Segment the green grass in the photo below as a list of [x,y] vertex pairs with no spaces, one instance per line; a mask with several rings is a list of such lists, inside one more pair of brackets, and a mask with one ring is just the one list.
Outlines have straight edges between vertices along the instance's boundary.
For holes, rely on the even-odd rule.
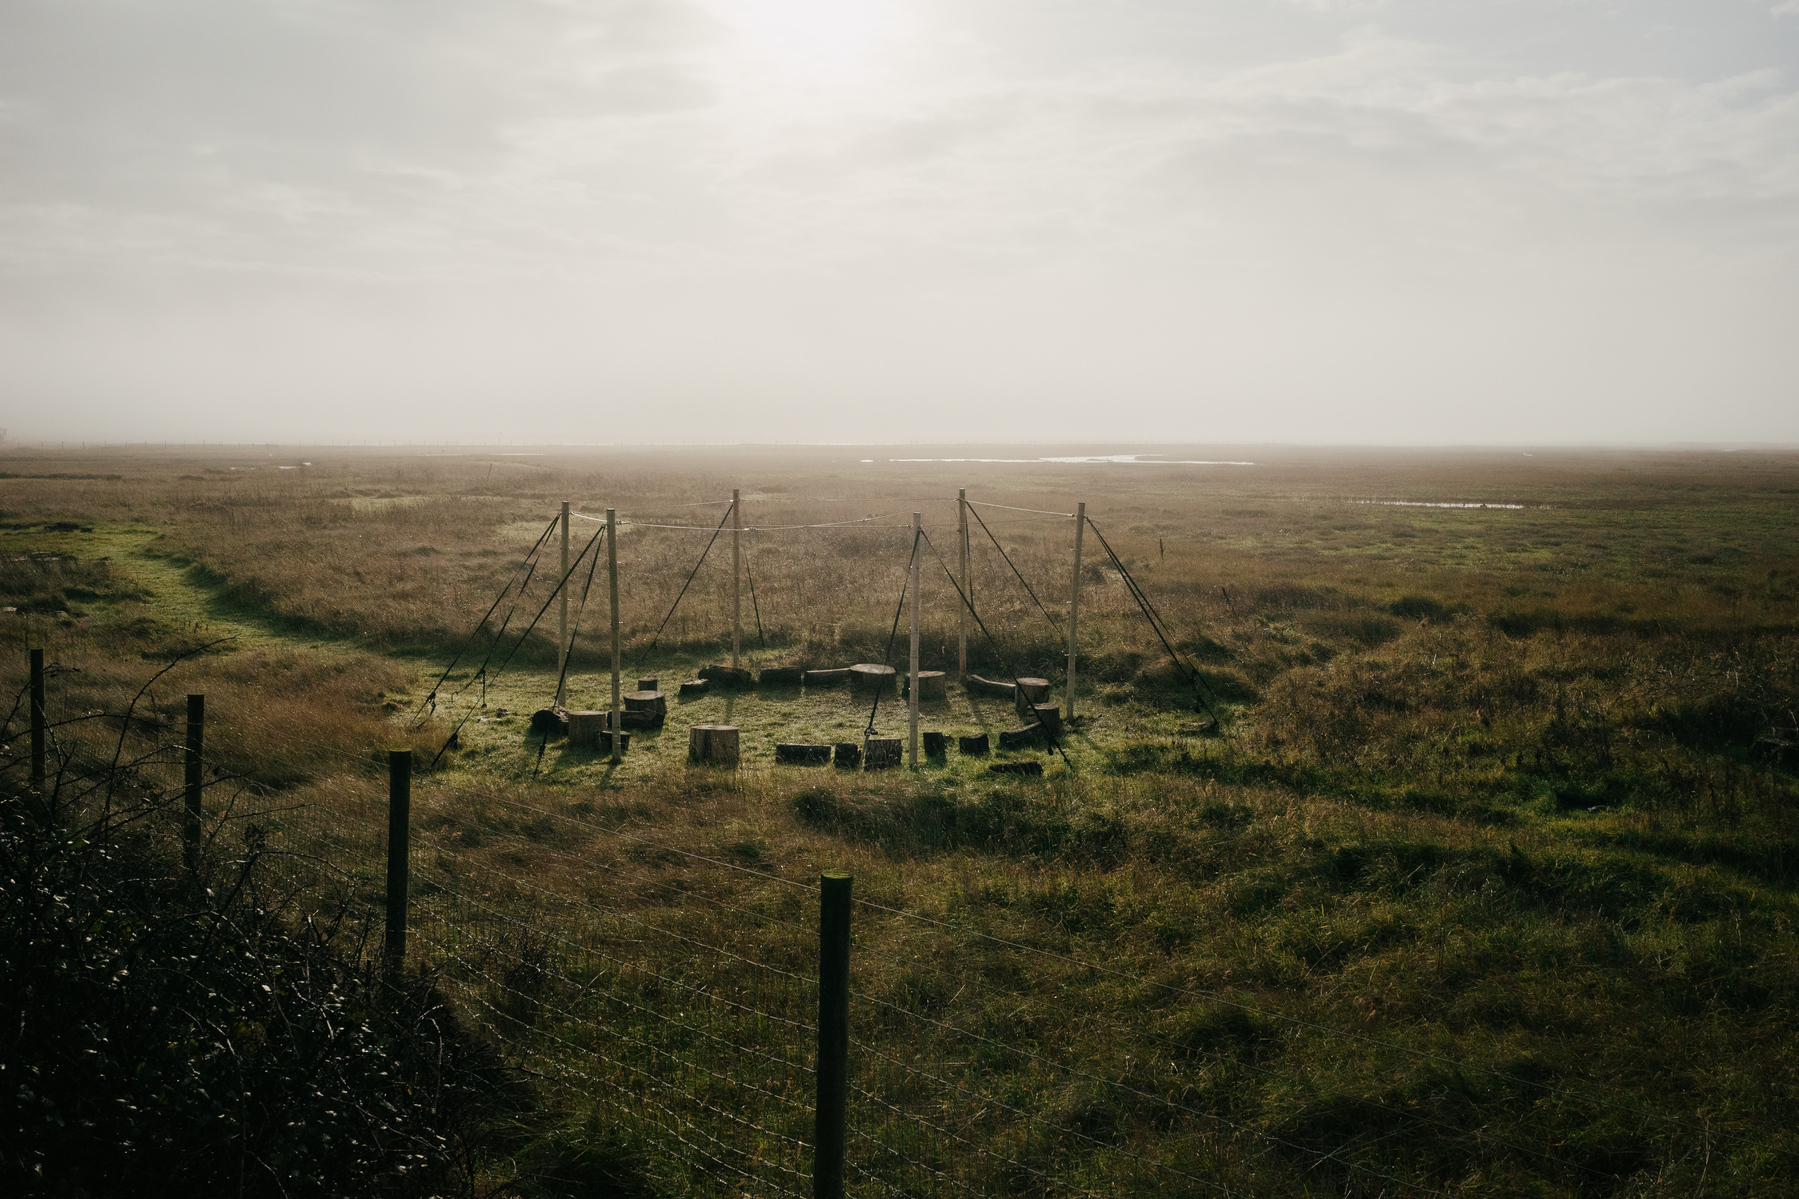
[[[541,1077],[559,1124],[513,1167],[489,1168],[504,1193],[557,1195],[556,1173],[632,1160],[661,1193],[714,1193],[732,1177],[708,1152],[796,1190],[803,1160],[779,1134],[809,1138],[807,1022],[820,869],[852,869],[859,897],[855,953],[858,1164],[908,1192],[1042,1193],[1041,1173],[1103,1193],[1396,1194],[1771,1194],[1787,1190],[1794,1163],[1795,823],[1799,760],[1799,459],[1789,455],[1272,453],[1253,471],[995,467],[976,497],[1062,511],[1078,495],[1182,638],[1224,717],[1215,735],[1190,736],[1194,705],[1090,537],[1082,614],[1082,723],[1040,780],[1005,779],[962,757],[876,774],[774,764],[774,742],[859,740],[869,706],[845,690],[757,691],[673,703],[665,729],[636,735],[623,763],[526,735],[528,715],[554,694],[554,653],[541,628],[481,698],[465,659],[416,733],[404,722],[562,496],[672,523],[713,524],[719,510],[677,507],[743,485],[755,520],[785,523],[919,509],[946,549],[960,467],[863,465],[870,452],[796,450],[446,462],[399,456],[226,481],[227,454],[39,463],[33,474],[119,474],[124,479],[0,479],[6,556],[55,551],[74,563],[8,563],[7,587],[33,610],[10,627],[85,672],[57,679],[57,704],[101,708],[191,639],[229,632],[237,646],[181,666],[149,707],[171,729],[183,688],[208,690],[276,829],[348,874],[338,882],[377,902],[383,805],[376,749],[403,734],[427,761],[462,719],[461,744],[415,784],[417,934],[470,1012]],[[746,631],[749,665],[833,666],[882,657],[904,562],[904,530],[747,539],[769,647]],[[656,674],[665,689],[729,654],[728,568],[709,562],[654,651],[649,643],[706,534],[636,530],[621,539],[626,684]],[[1061,643],[990,553],[977,556],[977,598],[1000,643],[970,642],[979,672],[1061,675]],[[1066,591],[1068,523],[993,525],[1059,620]],[[570,673],[570,706],[607,705],[609,657],[591,600]],[[1014,727],[1010,707],[952,691],[920,724],[952,735]],[[742,770],[688,768],[685,727],[705,721],[741,727]],[[939,574],[925,586],[925,668],[951,667],[953,597]],[[1355,498],[1526,503],[1525,509],[1375,507]],[[904,736],[904,707],[883,701],[877,732]]]

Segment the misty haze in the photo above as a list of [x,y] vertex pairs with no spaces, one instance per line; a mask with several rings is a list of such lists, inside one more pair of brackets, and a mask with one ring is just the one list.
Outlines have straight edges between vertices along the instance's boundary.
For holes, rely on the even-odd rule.
[[0,790],[0,1192],[67,1199],[209,1195],[670,1199],[705,1196],[1769,1196],[1794,1191],[1799,801],[1799,1],[1239,0],[1038,5],[988,0],[539,0],[372,5],[356,0],[14,0],[0,8]]

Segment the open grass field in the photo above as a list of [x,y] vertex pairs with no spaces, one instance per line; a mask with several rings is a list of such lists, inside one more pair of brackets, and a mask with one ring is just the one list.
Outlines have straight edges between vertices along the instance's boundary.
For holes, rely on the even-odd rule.
[[[269,450],[6,451],[0,476],[0,682],[20,690],[27,645],[49,651],[52,719],[118,709],[170,656],[191,651],[140,703],[140,737],[178,734],[184,693],[208,693],[209,756],[269,824],[326,866],[318,882],[379,896],[383,749],[408,744],[431,768],[413,783],[418,944],[468,1009],[541,1085],[550,1114],[486,1174],[497,1195],[806,1193],[817,873],[854,872],[856,912],[851,1193],[1764,1195],[1790,1193],[1799,1170],[1795,854],[1799,844],[1799,453],[1171,449],[1165,457],[1227,464],[1072,461],[1083,449]],[[934,554],[955,565],[956,488],[965,486],[1038,604],[976,527],[971,669],[1064,681],[1073,520],[1079,501],[1165,618],[1203,679],[1203,714],[1093,534],[1084,541],[1077,726],[1046,764],[1041,780],[1008,778],[962,756],[879,774],[775,765],[774,742],[858,740],[870,708],[843,689],[754,690],[674,702],[664,730],[636,735],[623,763],[528,734],[527,720],[556,690],[555,608],[520,638],[552,591],[552,543],[500,639],[473,630],[565,500],[587,517],[618,508],[623,673],[674,683],[730,656],[731,544],[724,533],[665,624],[734,487],[744,493],[745,665],[833,666],[884,660],[911,546],[910,513],[924,513],[923,667],[954,672],[958,600]],[[603,564],[578,618],[569,706],[605,706],[610,651]],[[956,734],[1017,727],[1009,706],[952,686],[920,726]],[[686,726],[722,722],[742,728],[742,770],[688,768]],[[894,697],[875,716],[880,735],[903,736],[904,706]],[[575,553],[598,525],[576,520]]]

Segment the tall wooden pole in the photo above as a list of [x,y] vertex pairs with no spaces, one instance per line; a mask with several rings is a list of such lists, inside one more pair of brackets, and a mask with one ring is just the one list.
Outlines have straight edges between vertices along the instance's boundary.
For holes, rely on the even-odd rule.
[[1082,548],[1084,528],[1086,523],[1084,502],[1077,505],[1068,635],[1068,658],[1066,690],[1067,720],[1072,721],[1075,715],[1075,689],[1076,683],[1078,606],[1080,593]]
[[919,719],[920,611],[920,582],[922,517],[920,512],[913,512],[913,525],[915,536],[910,571],[909,587],[911,599],[909,670],[909,740],[908,763],[911,768],[917,768],[919,740]]
[[33,790],[41,795],[45,784],[47,771],[46,767],[47,719],[45,690],[44,653],[42,649],[30,649],[29,653],[30,683],[30,740],[31,744],[30,783]]
[[606,513],[611,623],[611,673],[612,677],[611,760],[615,764],[621,760],[622,750],[620,618],[616,544],[617,522],[615,508],[607,508]]
[[559,677],[555,700],[555,707],[566,707],[566,668],[568,649],[568,591],[566,582],[569,571],[570,537],[570,502],[565,500],[561,502],[560,519],[560,556],[561,568],[559,588],[559,652],[558,659]]
[[733,548],[733,615],[732,666],[734,670],[740,668],[741,614],[741,519],[739,491],[734,488],[732,502]]
[[[958,522],[959,582],[965,598],[971,595],[969,581],[969,545],[968,512],[965,487],[958,490]],[[958,609],[958,680],[967,680],[967,647],[968,603],[961,603]]]
[[842,1199],[844,1192],[844,1168],[847,1127],[848,1067],[848,1019],[852,875],[834,871],[821,874],[819,965],[818,1055],[815,1068],[816,1104],[813,1179],[813,1199]]

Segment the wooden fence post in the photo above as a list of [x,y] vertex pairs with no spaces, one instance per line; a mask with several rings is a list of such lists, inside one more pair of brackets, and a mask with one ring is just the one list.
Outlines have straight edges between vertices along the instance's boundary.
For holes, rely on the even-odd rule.
[[1066,695],[1067,720],[1072,722],[1075,716],[1075,694],[1077,659],[1077,629],[1081,579],[1082,544],[1085,522],[1085,505],[1082,501],[1077,507],[1068,633],[1068,657]]
[[914,511],[912,523],[915,535],[910,572],[909,586],[911,598],[909,668],[909,735],[908,766],[914,770],[918,765],[920,684],[920,595],[922,514]]
[[[959,581],[964,597],[971,596],[969,576],[969,537],[966,489],[958,489],[958,525]],[[968,602],[958,604],[958,681],[965,681],[967,676],[967,650]]]
[[43,649],[31,649],[29,653],[30,675],[31,772],[30,783],[33,790],[41,794],[46,781],[46,750],[47,728]]
[[844,1194],[844,1165],[847,1128],[848,1064],[848,1006],[852,875],[834,871],[821,874],[818,1048],[816,1071],[817,1092],[813,1199],[841,1199]]
[[741,630],[741,528],[740,491],[734,488],[731,501],[733,564],[733,621],[732,644],[732,667],[735,671],[741,667],[740,654]]
[[554,704],[558,708],[566,707],[566,686],[567,660],[569,652],[568,601],[567,577],[569,573],[570,533],[570,501],[563,500],[560,509],[560,543],[559,622],[558,683]]
[[617,524],[616,509],[608,507],[606,511],[606,533],[609,573],[611,643],[611,718],[610,761],[615,764],[622,760],[623,740],[621,709],[621,658],[619,596],[617,562]]
[[184,796],[186,813],[184,827],[184,848],[190,869],[194,868],[198,860],[198,851],[202,828],[202,764],[204,740],[204,694],[189,694],[187,698],[186,731],[184,758]]
[[389,809],[386,923],[384,953],[388,970],[397,972],[403,967],[406,947],[409,855],[409,827],[411,750],[389,750]]

